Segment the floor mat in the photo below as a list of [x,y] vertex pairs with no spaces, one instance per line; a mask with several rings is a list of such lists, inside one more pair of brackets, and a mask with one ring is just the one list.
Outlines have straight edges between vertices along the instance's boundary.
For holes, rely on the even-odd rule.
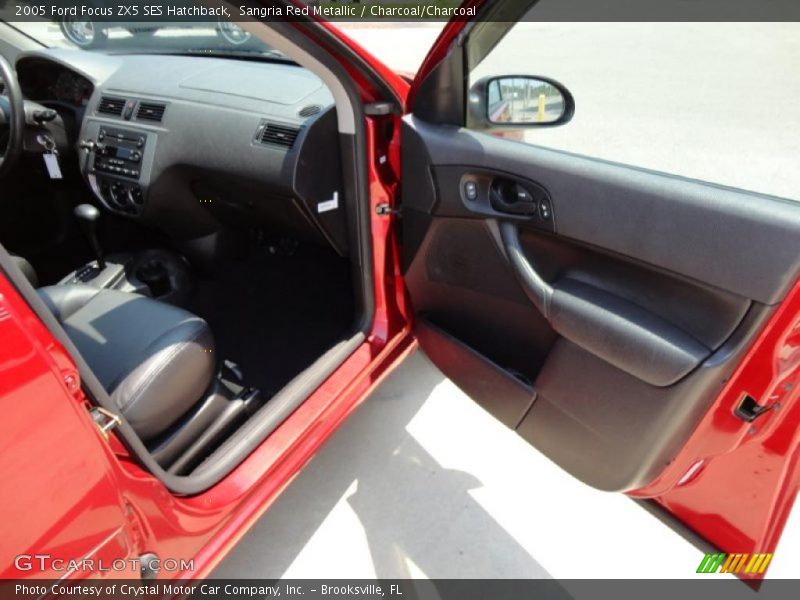
[[269,398],[351,330],[354,322],[354,304],[349,261],[326,248],[302,244],[291,256],[271,254],[268,248],[261,248],[247,259],[222,261],[211,276],[195,283],[189,309],[206,320],[210,325],[215,337],[218,360],[227,359],[236,362],[244,372],[244,384],[259,388]]

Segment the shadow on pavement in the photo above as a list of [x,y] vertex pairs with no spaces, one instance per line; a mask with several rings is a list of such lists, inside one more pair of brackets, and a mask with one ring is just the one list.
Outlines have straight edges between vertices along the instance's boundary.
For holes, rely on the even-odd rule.
[[[550,577],[543,567],[468,493],[483,484],[469,473],[442,467],[407,431],[406,427],[444,377],[421,353],[414,354],[357,410],[214,572],[213,578],[277,578],[282,577],[342,497],[360,521],[377,578],[431,577],[446,578]],[[351,537],[340,539],[326,552],[352,554],[353,544],[362,534],[354,529]],[[456,414],[452,420],[441,424],[442,436],[459,423]],[[369,576],[360,565],[354,572],[357,576]]]

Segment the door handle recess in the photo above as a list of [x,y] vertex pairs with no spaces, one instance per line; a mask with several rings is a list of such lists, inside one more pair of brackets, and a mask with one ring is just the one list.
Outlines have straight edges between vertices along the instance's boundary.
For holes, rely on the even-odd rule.
[[510,180],[501,178],[497,178],[492,183],[490,189],[490,199],[492,207],[499,212],[516,215],[527,216],[536,214],[538,210],[538,206],[530,192],[522,186]]

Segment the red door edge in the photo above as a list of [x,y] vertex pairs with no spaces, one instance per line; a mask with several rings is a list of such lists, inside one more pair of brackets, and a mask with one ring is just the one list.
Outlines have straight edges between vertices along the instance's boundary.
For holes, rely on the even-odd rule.
[[[769,320],[684,447],[656,480],[646,487],[630,492],[630,496],[653,499],[721,550],[730,553],[774,553],[800,486],[800,281],[798,281]],[[768,410],[750,424],[733,413],[747,394]],[[764,575],[740,572],[741,578],[760,579]]]

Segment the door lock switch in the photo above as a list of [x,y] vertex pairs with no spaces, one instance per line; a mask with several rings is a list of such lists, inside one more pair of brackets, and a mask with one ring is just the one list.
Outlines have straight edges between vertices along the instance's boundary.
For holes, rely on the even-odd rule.
[[550,220],[552,216],[552,210],[549,201],[543,198],[539,203],[539,213],[542,219],[546,221]]
[[478,194],[478,189],[476,181],[468,180],[465,184],[464,190],[467,200],[472,201],[477,200]]

